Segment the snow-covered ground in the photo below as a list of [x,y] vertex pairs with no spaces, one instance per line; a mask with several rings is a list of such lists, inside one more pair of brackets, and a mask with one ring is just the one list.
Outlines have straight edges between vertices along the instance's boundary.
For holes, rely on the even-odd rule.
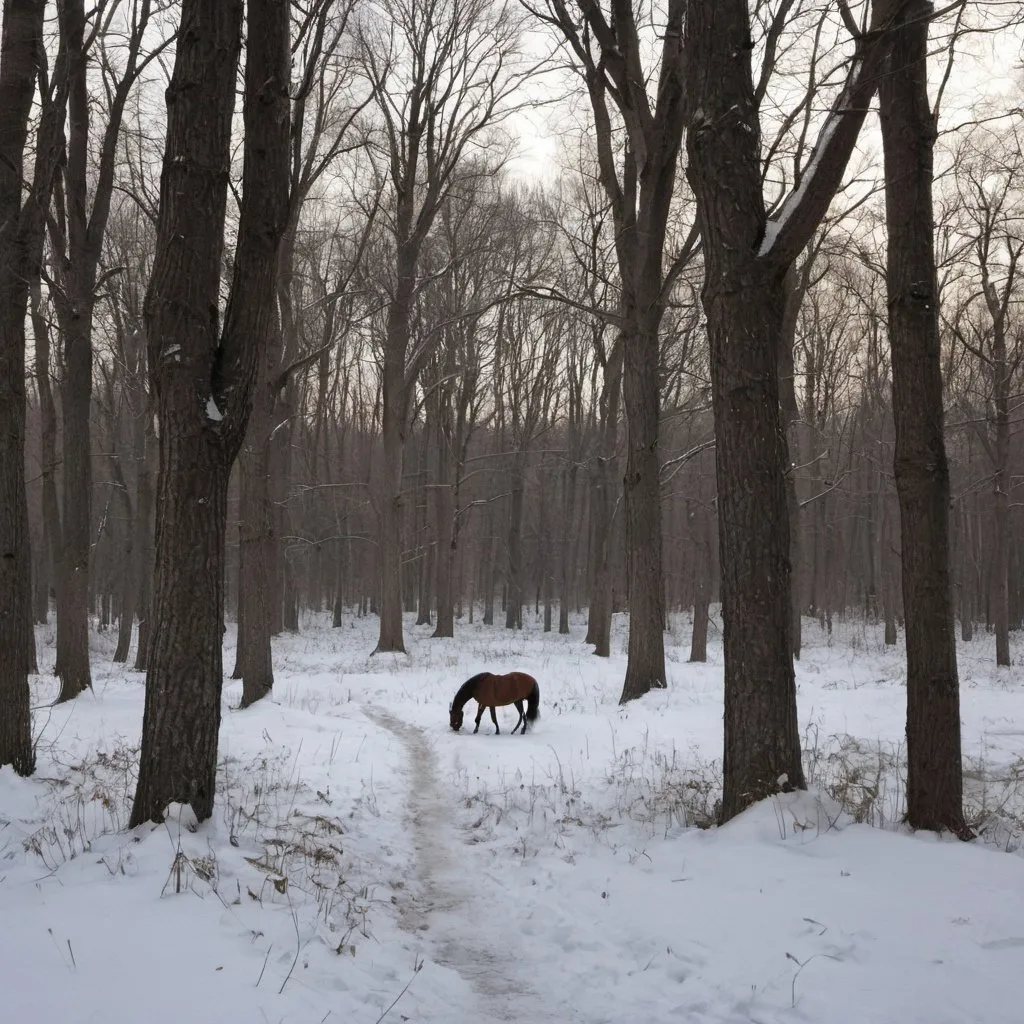
[[[45,706],[56,690],[48,678],[37,684],[38,774],[30,781],[0,770],[0,987],[5,1021],[123,1024],[490,1022],[816,1022],[820,1024],[1014,1024],[1022,1019],[1020,981],[1024,967],[1024,867],[1017,823],[1024,817],[1022,669],[995,670],[991,641],[983,639],[959,649],[970,811],[984,826],[984,840],[968,845],[900,831],[904,698],[900,650],[884,651],[880,633],[859,624],[840,627],[830,642],[812,625],[797,677],[811,791],[764,802],[722,829],[697,829],[713,815],[720,777],[722,682],[720,644],[704,666],[687,665],[689,625],[682,616],[668,641],[670,688],[620,709],[617,702],[624,670],[625,623],[617,622],[613,659],[594,659],[577,618],[570,636],[460,624],[455,641],[437,641],[408,622],[409,656],[372,657],[376,620],[348,619],[340,630],[312,620],[302,634],[275,642],[275,696],[252,709],[237,712],[240,684],[226,686],[220,791],[214,819],[197,828],[181,808],[163,825],[124,831],[135,780],[143,701],[142,676],[111,664],[107,637],[95,638],[95,692],[57,709]],[[499,737],[486,719],[479,735],[448,730],[447,706],[460,682],[487,668],[528,670],[541,681],[541,718],[525,737],[509,735],[516,712],[505,708]],[[52,662],[52,634],[45,632],[41,659]]]

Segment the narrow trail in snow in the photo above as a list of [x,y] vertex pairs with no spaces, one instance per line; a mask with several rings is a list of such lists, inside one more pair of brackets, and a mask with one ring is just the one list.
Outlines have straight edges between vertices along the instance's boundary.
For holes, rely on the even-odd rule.
[[[548,1005],[528,983],[529,963],[520,954],[518,937],[513,933],[497,948],[476,922],[501,915],[500,899],[490,899],[495,892],[487,886],[485,877],[466,870],[461,876],[451,854],[458,842],[458,828],[451,814],[451,796],[445,797],[439,784],[436,753],[424,732],[377,707],[364,707],[365,713],[377,724],[395,735],[407,750],[407,812],[416,854],[417,890],[409,906],[403,910],[401,924],[408,931],[425,935],[433,945],[432,960],[455,971],[471,986],[479,1001],[477,1021],[514,1022],[521,1024],[551,1024],[573,1020],[564,1007]],[[466,849],[467,862],[472,854]]]

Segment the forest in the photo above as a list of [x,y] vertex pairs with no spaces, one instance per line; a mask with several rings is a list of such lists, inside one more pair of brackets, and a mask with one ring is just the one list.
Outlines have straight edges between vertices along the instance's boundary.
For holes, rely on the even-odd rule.
[[[470,624],[565,633],[581,614],[594,656],[609,657],[614,615],[629,617],[623,704],[667,685],[664,637],[672,613],[692,616],[691,662],[706,660],[709,632],[722,631],[724,678],[723,823],[765,796],[805,786],[794,673],[803,631],[856,620],[884,624],[885,645],[906,645],[907,822],[965,837],[956,643],[993,633],[998,667],[1011,664],[1010,635],[1024,623],[1021,421],[1024,181],[1018,3],[814,0],[361,0],[4,0],[0,103],[0,762],[27,776],[35,769],[30,682],[40,670],[60,678],[59,703],[91,690],[90,638],[116,634],[115,660],[147,675],[133,826],[161,818],[172,802],[212,815],[224,675],[241,680],[243,709],[274,692],[273,638],[298,632],[308,613],[373,620],[377,654],[405,653],[409,618],[448,639]],[[238,623],[235,665],[223,664],[224,622]],[[55,652],[37,652],[34,628],[55,622]]]

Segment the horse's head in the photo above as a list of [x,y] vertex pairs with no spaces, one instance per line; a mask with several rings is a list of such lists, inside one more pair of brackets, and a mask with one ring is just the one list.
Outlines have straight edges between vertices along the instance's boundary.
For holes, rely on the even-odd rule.
[[461,709],[455,710],[454,703],[449,707],[450,721],[450,725],[453,731],[459,732],[463,723],[463,710]]

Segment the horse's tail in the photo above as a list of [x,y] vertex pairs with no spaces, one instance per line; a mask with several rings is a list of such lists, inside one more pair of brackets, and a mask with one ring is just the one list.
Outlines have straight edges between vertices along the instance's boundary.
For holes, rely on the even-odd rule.
[[539,709],[540,691],[538,682],[534,681],[534,684],[528,696],[527,703],[526,718],[530,721],[536,720],[539,716]]

